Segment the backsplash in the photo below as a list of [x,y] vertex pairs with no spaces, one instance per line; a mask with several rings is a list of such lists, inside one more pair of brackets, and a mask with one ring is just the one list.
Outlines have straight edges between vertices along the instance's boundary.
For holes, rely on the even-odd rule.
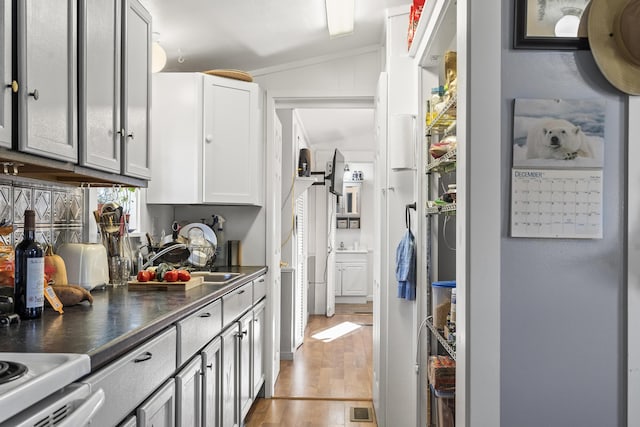
[[24,210],[33,209],[36,215],[36,240],[42,244],[52,243],[55,249],[61,244],[67,242],[82,242],[84,227],[84,190],[76,187],[64,186],[33,180],[22,179],[13,181],[0,179],[0,219],[14,224],[14,231],[12,235],[0,236],[0,243],[15,245],[23,239]]

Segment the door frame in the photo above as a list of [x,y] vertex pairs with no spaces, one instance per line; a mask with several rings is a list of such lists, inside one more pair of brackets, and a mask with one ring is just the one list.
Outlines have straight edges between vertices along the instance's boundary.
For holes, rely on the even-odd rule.
[[[277,109],[292,108],[343,108],[347,109],[362,108],[374,108],[374,96],[328,96],[320,92],[309,91],[267,90],[264,97],[265,112],[263,116],[265,121],[266,157],[266,177],[272,176],[268,167],[273,164],[274,158],[273,148],[274,144],[273,120]],[[267,364],[265,372],[265,397],[269,398],[273,396],[275,385],[279,371],[281,291],[280,287],[268,286],[266,310],[269,320],[265,333],[265,354],[273,363]],[[279,243],[280,230],[271,230],[267,230],[266,248],[269,283],[274,283],[274,276],[280,274],[280,265],[270,258],[272,246]],[[281,209],[277,202],[271,205],[267,202],[267,224],[275,213],[273,209]],[[272,181],[267,178],[267,187]],[[373,248],[375,252],[380,248]]]

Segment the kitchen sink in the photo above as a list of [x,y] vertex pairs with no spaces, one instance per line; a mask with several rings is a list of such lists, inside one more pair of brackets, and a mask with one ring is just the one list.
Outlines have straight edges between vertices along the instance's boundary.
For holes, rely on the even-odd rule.
[[204,277],[204,284],[225,285],[238,278],[244,275],[244,273],[222,272],[207,272],[203,271],[201,272],[197,271],[190,274],[193,276]]

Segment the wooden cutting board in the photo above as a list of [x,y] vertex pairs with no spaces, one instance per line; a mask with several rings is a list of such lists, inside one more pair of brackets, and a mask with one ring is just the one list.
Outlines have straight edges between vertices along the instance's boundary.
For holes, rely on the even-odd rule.
[[204,282],[204,276],[196,276],[187,281],[165,282],[167,281],[154,281],[140,282],[136,280],[127,282],[130,290],[143,290],[166,291],[184,291],[200,285]]

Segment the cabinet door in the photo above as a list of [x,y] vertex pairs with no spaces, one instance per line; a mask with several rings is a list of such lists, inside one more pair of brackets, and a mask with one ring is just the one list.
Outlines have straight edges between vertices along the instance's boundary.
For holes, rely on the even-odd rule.
[[218,336],[202,350],[202,354],[203,374],[203,418],[202,427],[216,427],[220,425],[220,419],[221,397],[220,389],[221,385],[221,365],[222,361],[221,340]]
[[11,148],[12,138],[12,90],[6,85],[11,85],[12,79],[12,37],[11,32],[12,28],[11,5],[11,0],[0,0],[0,75],[2,79],[2,88],[0,88],[0,146]]
[[237,396],[236,372],[237,366],[237,345],[239,328],[237,323],[228,328],[221,336],[222,344],[222,348],[221,393],[222,397],[221,402],[221,427],[234,427],[239,426],[237,414],[238,413]]
[[171,427],[175,426],[175,389],[174,378],[170,379],[137,409],[138,427]]
[[[147,189],[147,203],[178,204],[202,204],[202,134],[203,130],[202,117],[202,90],[203,73],[183,73],[163,72],[152,74],[152,88],[153,107],[151,113],[151,138],[153,142],[152,159],[152,176]],[[181,167],[172,167],[171,163],[179,156]]]
[[263,184],[262,171],[262,152],[257,129],[258,117],[258,88],[256,84],[209,76],[205,76],[204,85],[204,118],[203,195],[204,203],[220,203],[254,205],[261,205]]
[[137,0],[126,0],[123,24],[124,29],[123,46],[122,104],[124,133],[123,137],[124,167],[123,174],[146,179],[150,178],[150,152],[149,147],[150,103],[151,79],[150,75],[151,63],[151,16],[141,5]]
[[251,358],[252,336],[253,313],[249,312],[239,320],[240,328],[238,344],[239,352],[238,380],[239,388],[239,400],[241,420],[245,418],[252,404],[253,390],[252,375]]
[[177,427],[201,427],[202,405],[202,360],[200,354],[191,360],[175,377],[176,397],[176,421]]
[[366,295],[366,263],[342,263],[341,279],[342,295],[345,296],[361,296]]
[[122,423],[118,425],[120,426],[117,427],[137,427],[137,420],[136,416],[132,416],[128,418]]
[[60,160],[78,162],[77,130],[77,105],[76,94],[77,80],[76,57],[76,0],[30,0],[16,2],[18,6],[18,68],[20,125],[19,138],[19,147],[22,151]]
[[253,309],[252,346],[252,364],[253,374],[252,378],[253,386],[253,398],[256,398],[264,381],[264,364],[263,355],[264,341],[265,315],[265,303],[263,301]]
[[121,19],[120,0],[81,0],[79,9],[80,43],[79,61],[80,65],[79,86],[79,118],[80,164],[98,169],[116,173],[121,173],[120,79],[121,75]]

